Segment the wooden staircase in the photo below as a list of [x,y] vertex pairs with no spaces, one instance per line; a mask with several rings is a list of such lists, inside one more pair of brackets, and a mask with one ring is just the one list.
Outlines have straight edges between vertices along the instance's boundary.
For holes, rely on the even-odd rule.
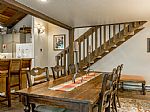
[[[101,25],[93,27],[92,27],[88,30],[76,40],[74,41],[78,42],[79,48],[78,53],[78,57],[77,61],[80,69],[86,69],[93,64],[115,49],[123,43],[125,42],[132,37],[137,33],[143,29],[142,25],[147,22],[145,21],[137,21],[135,22],[121,23],[115,24]],[[69,61],[69,47],[66,48],[56,56],[57,64],[57,65],[62,66],[64,66],[64,71],[61,71],[61,75],[62,73],[67,74],[65,73],[68,69]]]

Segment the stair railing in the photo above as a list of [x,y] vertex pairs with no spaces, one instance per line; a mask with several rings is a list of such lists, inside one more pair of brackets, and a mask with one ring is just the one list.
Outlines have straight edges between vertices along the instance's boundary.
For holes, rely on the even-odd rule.
[[[90,62],[93,63],[96,58],[101,58],[103,53],[103,55],[111,51],[108,50],[113,47],[117,47],[117,43],[120,41],[125,41],[126,37],[126,36],[130,36],[134,34],[134,30],[138,28],[140,26],[146,22],[144,21],[138,21],[136,22],[131,22],[114,24],[102,25],[92,27],[82,35],[74,41],[78,42],[79,46],[78,58],[79,68],[83,68],[88,66],[89,58],[90,56]],[[65,49],[56,56],[57,64],[58,65],[64,66],[64,73],[68,70],[69,62],[69,47],[68,47]],[[90,46],[91,48],[91,54],[88,53],[88,50]]]

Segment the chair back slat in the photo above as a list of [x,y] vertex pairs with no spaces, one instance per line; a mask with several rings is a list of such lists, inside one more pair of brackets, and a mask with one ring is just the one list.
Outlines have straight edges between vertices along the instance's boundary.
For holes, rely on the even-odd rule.
[[8,59],[0,59],[0,71],[4,71],[9,70],[10,66],[10,62],[12,62]]
[[22,60],[22,67],[20,68],[25,69],[26,69],[30,70],[31,68],[31,63],[32,59],[30,58],[25,58],[23,59]]
[[11,62],[10,72],[20,72],[21,70],[21,59],[12,59]]

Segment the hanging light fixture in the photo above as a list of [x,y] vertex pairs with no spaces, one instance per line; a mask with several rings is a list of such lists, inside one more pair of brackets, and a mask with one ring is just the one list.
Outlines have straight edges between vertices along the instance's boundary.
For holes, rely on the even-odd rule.
[[40,0],[43,2],[47,2],[47,0]]

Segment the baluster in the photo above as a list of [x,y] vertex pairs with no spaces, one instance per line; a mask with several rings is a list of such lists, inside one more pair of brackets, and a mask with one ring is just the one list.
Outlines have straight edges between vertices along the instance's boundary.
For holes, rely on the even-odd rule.
[[[61,65],[62,67],[63,65],[63,57],[64,57],[62,53],[61,56],[61,63],[60,61]],[[61,71],[61,76],[62,74],[62,69]]]
[[64,57],[64,75],[66,75],[66,48],[64,51],[64,55],[63,53]]
[[69,71],[69,59],[70,61],[69,56],[69,47],[67,50],[67,61],[68,73]]
[[[61,55],[57,56],[58,58],[57,65],[59,66],[61,59]],[[59,72],[57,72],[57,79],[59,76]]]
[[124,22],[124,30],[123,35],[126,35],[126,28],[127,30],[126,25]]
[[106,49],[106,26],[104,25],[103,29],[104,27],[104,49]]
[[85,37],[84,35],[83,46],[83,57],[85,63]]
[[133,27],[135,28],[137,24],[136,25],[137,22],[132,23],[135,25]]
[[93,46],[94,45],[93,41],[94,43],[93,39],[93,37],[94,39],[93,34],[94,33],[93,28],[91,33],[92,33],[91,37],[92,35],[91,39],[91,43],[89,45],[91,44],[92,49],[92,53],[94,49]]
[[115,44],[116,40],[116,25],[114,23],[113,28],[113,41]]
[[119,26],[119,39],[121,36],[121,32],[120,23]]
[[101,27],[103,26],[100,26],[99,35],[100,35],[99,39],[100,37],[100,51],[102,48],[102,28]]
[[128,28],[128,32],[130,32],[131,26],[130,24],[132,23],[129,23]]
[[[81,62],[81,42],[78,42],[79,46],[79,62]],[[79,69],[81,67],[80,63],[79,65]]]
[[96,25],[95,30],[95,52],[94,56],[97,56],[98,54],[98,48],[96,47],[98,47],[97,43],[98,45],[98,37],[97,33],[98,27]]
[[98,45],[97,46],[98,41],[98,37],[97,33],[98,27],[95,27],[95,49],[97,49],[97,47]]
[[89,49],[89,36],[87,39],[87,58],[89,55],[88,51]]
[[109,25],[109,46],[111,42],[111,25]]

